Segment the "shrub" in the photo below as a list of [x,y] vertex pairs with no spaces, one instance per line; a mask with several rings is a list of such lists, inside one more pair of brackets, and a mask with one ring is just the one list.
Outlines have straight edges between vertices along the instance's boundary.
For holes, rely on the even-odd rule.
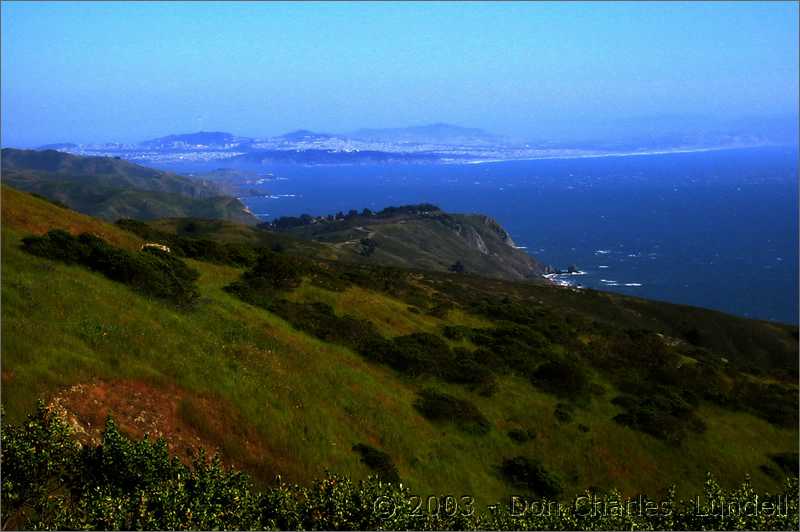
[[27,237],[23,239],[23,246],[26,251],[36,255],[69,263],[76,263],[103,274],[110,279],[127,285],[144,294],[168,300],[180,305],[188,305],[197,299],[198,294],[195,283],[199,274],[189,267],[181,260],[161,250],[149,248],[139,252],[132,252],[110,245],[100,238],[85,232],[76,238],[62,230],[54,230],[41,237]]
[[267,308],[288,321],[296,328],[326,341],[338,343],[359,351],[363,350],[365,345],[370,345],[381,338],[376,328],[371,322],[346,315],[341,317],[336,315],[330,305],[321,302],[309,303],[296,303],[281,299],[271,303]]
[[392,364],[396,369],[412,375],[431,374],[429,375],[446,374],[450,368],[453,358],[453,353],[448,345],[441,337],[428,333],[413,333],[413,334],[396,337],[393,341],[396,358]]
[[770,454],[769,457],[774,463],[778,465],[785,474],[789,476],[797,476],[800,469],[800,458],[798,452],[786,452],[782,453]]
[[460,260],[456,262],[449,266],[448,270],[451,272],[456,273],[464,273],[465,271],[465,267],[461,261]]
[[800,411],[797,407],[797,392],[796,388],[770,383],[752,382],[742,378],[739,383],[734,387],[728,400],[730,404],[725,406],[733,406],[750,411],[773,424],[787,428],[797,427]]
[[443,379],[460,384],[465,384],[478,391],[483,395],[490,395],[496,390],[496,377],[489,365],[492,359],[482,358],[483,351],[472,351],[462,348],[452,349],[452,356],[450,364],[442,366],[440,375]]
[[576,363],[572,361],[552,361],[546,363],[539,367],[532,373],[531,378],[532,382],[537,386],[548,392],[561,397],[570,398],[582,397],[588,394],[590,382],[586,374],[585,370]]
[[270,251],[262,251],[253,267],[242,275],[243,279],[249,282],[256,290],[261,286],[274,290],[290,290],[299,286],[302,276],[310,270],[308,263],[304,259]]
[[390,456],[386,453],[367,444],[360,443],[353,446],[353,450],[361,455],[361,460],[366,466],[375,471],[379,479],[389,482],[399,482],[400,478],[397,470]]
[[646,391],[642,391],[635,396],[631,395],[617,396],[612,403],[623,408],[625,412],[615,416],[614,421],[649,434],[658,438],[677,443],[683,440],[689,431],[699,433],[705,431],[705,425],[694,413],[694,405],[687,401],[684,396],[674,390],[663,387],[656,387]]
[[518,456],[511,458],[505,459],[500,467],[501,474],[510,484],[516,487],[529,490],[542,497],[554,498],[561,494],[562,491],[561,482],[557,475],[547,471],[538,460],[532,459],[522,456]]
[[510,430],[509,430],[507,434],[511,440],[518,444],[522,444],[536,438],[536,432],[531,430],[527,430],[519,428],[515,428]]
[[[164,244],[170,248],[171,252],[177,256],[221,264],[243,267],[248,267],[255,264],[258,254],[257,248],[249,244],[221,242],[209,239],[189,237],[169,233],[155,229],[144,222],[130,219],[121,219],[116,222],[117,226],[141,237],[146,240]],[[196,231],[198,225],[193,221],[189,221],[184,225],[183,230],[191,233]]]
[[398,371],[411,376],[429,375],[438,377],[446,381],[468,385],[484,394],[491,394],[495,386],[495,374],[474,353],[462,348],[453,349],[439,336],[428,333],[415,333],[390,339],[375,337],[361,344],[360,352],[367,358],[387,365]]
[[528,327],[502,321],[497,328],[491,329],[472,329],[469,335],[471,341],[482,348],[482,360],[484,360],[499,372],[514,372],[527,376],[531,373],[538,359],[543,356],[549,356],[550,342],[540,333]]
[[101,444],[80,447],[69,436],[69,429],[61,419],[53,415],[40,403],[37,412],[19,427],[3,424],[2,441],[3,488],[3,528],[95,529],[180,529],[257,528],[259,514],[250,482],[241,472],[224,470],[218,459],[208,460],[201,453],[189,467],[169,456],[165,440],[148,440],[132,441],[123,436],[109,417]]
[[[170,458],[163,440],[127,440],[109,419],[101,444],[78,446],[71,438],[68,425],[46,409],[41,401],[36,412],[20,425],[7,424],[3,419],[0,446],[2,468],[2,529],[249,530],[273,529],[290,530],[594,530],[659,529],[692,530],[796,530],[798,522],[798,477],[786,478],[782,491],[772,495],[757,492],[747,480],[733,489],[725,490],[709,475],[701,496],[678,500],[672,489],[665,500],[671,513],[607,512],[589,514],[572,501],[561,505],[559,512],[518,512],[506,504],[466,508],[467,512],[432,511],[413,504],[415,498],[408,488],[372,477],[357,483],[343,476],[329,474],[305,487],[280,480],[258,492],[244,473],[222,467],[218,458],[208,460],[202,452],[189,465]],[[559,480],[534,460],[518,457],[504,460],[499,472],[516,486],[550,497],[559,491]],[[726,507],[753,508],[767,501],[784,509],[776,512],[719,512],[720,501],[725,501]],[[619,492],[612,490],[607,501],[612,504],[623,501]]]
[[457,325],[447,325],[442,328],[442,334],[447,338],[454,341],[457,341],[470,338],[472,330],[468,327]]
[[477,408],[470,402],[450,395],[427,389],[419,393],[414,406],[424,417],[432,421],[453,423],[460,429],[466,432],[481,435],[488,433],[491,426],[489,422]]
[[556,420],[562,423],[567,423],[573,420],[573,410],[571,406],[567,404],[563,403],[558,403],[554,411],[554,416]]
[[87,248],[68,232],[60,229],[55,229],[42,236],[29,236],[22,239],[22,243],[23,249],[32,254],[49,259],[62,261],[68,264],[82,263],[88,253]]
[[360,249],[359,253],[363,256],[368,257],[372,255],[377,247],[377,243],[374,239],[370,238],[364,238],[360,240]]

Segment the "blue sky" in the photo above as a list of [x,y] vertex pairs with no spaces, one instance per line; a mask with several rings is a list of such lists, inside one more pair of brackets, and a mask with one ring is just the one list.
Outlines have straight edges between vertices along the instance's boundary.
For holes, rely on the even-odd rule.
[[134,141],[168,134],[200,130],[221,130],[249,136],[266,136],[300,128],[338,132],[364,127],[385,127],[448,122],[524,138],[569,138],[650,121],[652,117],[690,117],[686,124],[718,123],[747,118],[794,116],[798,110],[798,4],[793,2],[631,3],[293,3],[19,2],[2,2],[2,132],[4,145],[35,145],[47,142]]

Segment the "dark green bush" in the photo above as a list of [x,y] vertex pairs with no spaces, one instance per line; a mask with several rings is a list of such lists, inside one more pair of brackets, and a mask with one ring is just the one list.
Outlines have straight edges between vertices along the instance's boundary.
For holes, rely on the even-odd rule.
[[464,384],[486,396],[490,396],[496,389],[496,376],[490,366],[491,359],[483,358],[483,351],[478,350],[472,351],[462,348],[454,348],[452,352],[451,364],[442,367],[440,375],[443,379],[460,384]]
[[798,426],[798,419],[800,411],[797,407],[797,392],[796,388],[779,384],[755,382],[740,378],[741,381],[732,389],[727,402],[723,402],[723,405],[747,410],[776,425],[790,428]]
[[[594,514],[576,510],[574,501],[564,502],[558,512],[521,512],[505,503],[479,508],[474,505],[463,512],[419,511],[411,490],[404,486],[372,478],[356,483],[346,477],[330,474],[307,487],[287,483],[279,479],[271,486],[258,492],[245,474],[222,467],[218,459],[209,460],[201,453],[188,465],[169,457],[164,440],[131,441],[121,435],[112,421],[108,422],[101,444],[78,446],[71,437],[68,425],[40,404],[35,414],[19,425],[8,424],[3,419],[0,445],[2,469],[2,529],[243,530],[273,529],[290,530],[584,530],[672,529],[677,530],[796,530],[798,526],[798,485],[796,476],[787,479],[780,494],[760,494],[746,481],[732,490],[724,490],[709,476],[701,497],[677,500],[673,489],[666,498],[670,513],[652,515],[635,511]],[[537,462],[523,457],[506,459],[499,470],[516,487],[550,497],[559,490],[558,480]],[[784,505],[777,513],[719,512],[720,501],[725,501],[726,507],[751,508],[767,501]],[[610,503],[625,504],[621,495],[613,490],[604,495]]]
[[468,401],[460,399],[450,395],[427,389],[420,392],[414,406],[424,417],[432,421],[455,424],[458,428],[466,432],[481,435],[488,433],[491,427],[490,423],[474,405]]
[[76,238],[66,231],[58,229],[55,229],[42,236],[29,236],[22,239],[22,243],[23,249],[32,254],[49,259],[62,261],[68,264],[82,263],[88,254],[88,249]]
[[536,432],[531,430],[527,430],[519,428],[515,428],[508,431],[508,435],[510,439],[516,443],[521,444],[525,443],[531,440],[536,438]]
[[402,372],[412,375],[420,375],[425,374],[434,375],[446,373],[453,360],[453,353],[449,346],[441,337],[428,333],[415,333],[397,337],[393,339],[395,358],[391,365]]
[[258,257],[256,264],[242,275],[243,280],[247,281],[254,289],[265,288],[277,291],[294,289],[300,284],[303,275],[309,273],[311,268],[307,260],[297,257],[263,250]]
[[554,411],[554,418],[561,423],[567,423],[572,421],[573,417],[573,409],[570,405],[563,403],[558,403]]
[[456,341],[467,339],[471,337],[472,330],[468,327],[457,325],[447,325],[442,328],[442,333],[445,338]]
[[769,455],[769,458],[779,466],[785,475],[790,476],[797,476],[800,469],[800,453],[796,452],[786,452],[784,453],[777,453]]
[[360,240],[360,249],[359,253],[363,256],[367,257],[371,256],[374,252],[378,245],[375,239],[369,238],[364,238]]
[[38,410],[26,423],[18,426],[3,424],[2,439],[3,488],[3,528],[74,529],[91,528],[129,530],[243,528],[255,528],[259,526],[257,500],[247,477],[241,473],[223,469],[218,459],[209,461],[201,453],[190,467],[169,456],[165,441],[131,441],[120,434],[112,420],[108,420],[101,444],[80,447],[70,437],[66,424],[52,414],[40,403]]
[[561,494],[562,491],[561,482],[557,475],[547,471],[539,461],[522,456],[518,456],[511,458],[505,459],[500,467],[500,471],[503,477],[512,485],[518,488],[527,489],[541,497],[554,498]]
[[314,303],[293,303],[282,298],[269,304],[267,308],[271,311],[285,319],[298,329],[313,335],[323,340],[344,345],[358,351],[364,350],[366,345],[370,345],[381,338],[375,326],[371,322],[347,315],[338,317],[330,305],[318,302]]
[[550,356],[551,343],[539,332],[526,326],[507,322],[500,322],[497,327],[490,329],[472,329],[468,336],[471,341],[482,348],[480,360],[484,361],[499,373],[514,372],[524,376],[530,375],[540,358]]
[[411,376],[429,375],[438,377],[446,381],[467,385],[483,394],[491,394],[495,389],[495,375],[482,359],[477,358],[477,354],[462,348],[451,349],[441,337],[428,333],[414,333],[389,339],[375,337],[361,344],[360,352],[367,358],[387,365],[398,371]]
[[131,252],[111,245],[95,235],[84,233],[76,238],[62,230],[54,230],[41,237],[27,237],[22,240],[24,250],[36,255],[69,263],[76,263],[103,274],[110,279],[127,285],[144,294],[168,300],[179,305],[190,305],[199,295],[195,284],[199,274],[189,267],[181,260],[161,250],[149,248],[139,252]]
[[361,455],[361,461],[368,467],[376,473],[378,478],[384,481],[391,482],[399,482],[400,478],[397,469],[390,456],[386,453],[367,444],[360,443],[353,446],[353,450]]
[[570,398],[579,398],[588,395],[590,382],[585,370],[581,367],[577,361],[552,361],[544,364],[536,369],[531,376],[532,382],[540,388],[559,397]]
[[686,396],[675,390],[663,387],[654,387],[648,390],[640,390],[637,395],[622,395],[613,399],[612,403],[623,408],[625,412],[615,416],[614,420],[619,423],[652,435],[658,438],[677,443],[681,442],[689,432],[702,433],[705,429],[705,425],[694,413],[695,405],[688,401]]
[[[221,264],[243,267],[248,267],[255,264],[258,254],[258,248],[249,244],[220,242],[205,238],[197,238],[182,236],[154,229],[144,222],[130,219],[121,219],[116,222],[117,226],[141,237],[146,240],[168,246],[173,254],[177,256]],[[194,222],[188,221],[183,229],[188,232],[195,226]]]

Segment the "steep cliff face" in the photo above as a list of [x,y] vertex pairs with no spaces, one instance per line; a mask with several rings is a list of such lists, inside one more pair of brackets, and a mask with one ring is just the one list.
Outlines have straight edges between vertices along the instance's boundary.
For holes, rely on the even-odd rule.
[[443,212],[434,206],[427,205],[422,208],[404,207],[392,208],[375,215],[358,215],[338,220],[310,219],[291,227],[282,227],[281,230],[303,238],[331,243],[343,252],[350,252],[352,259],[365,262],[438,271],[460,271],[491,277],[516,280],[539,278],[545,269],[533,257],[518,249],[505,229],[492,218],[481,214],[451,214]]
[[474,227],[468,225],[466,226],[459,225],[456,232],[463,237],[467,245],[467,246],[478,251],[484,255],[488,255],[489,251],[485,243],[480,235]]
[[486,267],[493,266],[510,278],[526,278],[537,277],[544,272],[544,267],[524,251],[517,248],[513,240],[506,230],[495,220],[488,216],[480,214],[473,214],[465,215],[453,214],[448,216],[458,221],[462,228],[461,233],[467,247],[481,254],[487,260]]
[[516,245],[508,233],[497,221],[490,217],[485,215],[476,215],[476,216],[482,224],[492,231],[504,242],[511,247],[516,248]]

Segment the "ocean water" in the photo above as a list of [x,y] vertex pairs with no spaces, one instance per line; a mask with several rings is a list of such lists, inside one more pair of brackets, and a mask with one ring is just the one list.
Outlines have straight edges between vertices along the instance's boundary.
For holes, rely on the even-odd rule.
[[770,147],[690,153],[452,165],[340,166],[336,167],[264,166],[258,172],[274,174],[274,178],[255,188],[270,196],[242,198],[263,219],[306,213],[317,215],[368,207],[375,210],[391,205],[431,202],[451,212],[479,212],[493,216],[509,231],[516,243],[542,262],[563,269],[573,264],[585,274],[569,277],[570,282],[597,289],[716,309],[742,316],[793,323],[798,323],[798,153],[796,148]]

